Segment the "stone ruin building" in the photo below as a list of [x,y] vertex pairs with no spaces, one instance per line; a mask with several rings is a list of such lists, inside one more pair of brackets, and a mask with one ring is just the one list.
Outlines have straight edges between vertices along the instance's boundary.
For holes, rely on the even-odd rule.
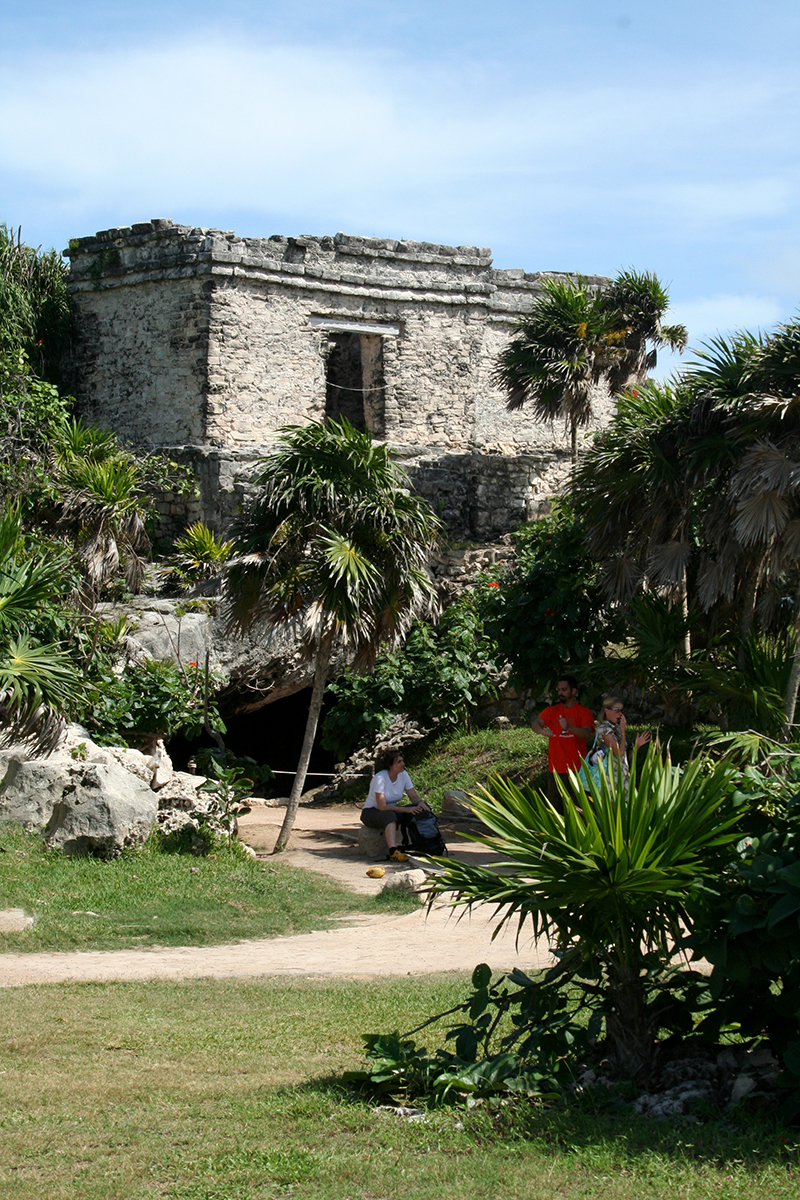
[[[562,484],[570,462],[565,430],[537,420],[527,411],[510,413],[491,377],[497,356],[541,287],[542,273],[493,269],[490,249],[344,235],[255,238],[158,219],[77,239],[70,242],[70,289],[76,312],[75,358],[77,399],[84,416],[116,431],[126,443],[147,449],[168,449],[194,467],[200,479],[200,502],[174,502],[164,511],[166,533],[200,516],[221,531],[244,497],[258,459],[282,425],[341,416],[389,443],[418,491],[428,499],[453,537],[488,540],[547,510],[547,498]],[[606,417],[610,400],[599,396],[599,420]]]

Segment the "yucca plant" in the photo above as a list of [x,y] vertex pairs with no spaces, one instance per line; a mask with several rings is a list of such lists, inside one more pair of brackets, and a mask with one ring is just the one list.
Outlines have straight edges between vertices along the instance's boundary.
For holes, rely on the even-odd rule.
[[120,449],[116,434],[93,424],[88,424],[80,418],[71,417],[66,421],[55,448],[56,457],[62,466],[67,466],[71,460],[82,460],[97,463],[119,455]]
[[36,612],[50,603],[60,593],[62,563],[43,557],[22,560],[21,519],[16,506],[7,506],[0,514],[0,745],[15,741],[27,742],[34,751],[47,752],[54,744],[61,727],[65,705],[77,695],[79,681],[73,663],[58,645],[37,643],[25,626]]
[[550,939],[561,956],[563,968],[589,987],[599,987],[611,1055],[620,1077],[645,1079],[652,1067],[659,1024],[658,980],[666,971],[688,918],[687,902],[704,877],[717,872],[729,844],[735,841],[742,810],[734,807],[736,770],[728,763],[697,758],[684,767],[673,766],[669,756],[650,751],[638,776],[634,768],[627,793],[621,773],[590,782],[590,793],[577,805],[569,792],[563,789],[564,815],[557,812],[540,792],[497,777],[482,794],[472,797],[474,813],[494,834],[478,838],[501,855],[501,862],[492,870],[450,860],[432,883],[432,893],[452,893],[454,906],[488,902],[497,906],[500,925],[515,919],[521,937],[529,920],[532,935]]
[[222,540],[201,520],[188,527],[186,531],[175,543],[175,565],[168,569],[183,583],[194,584],[210,578],[218,574],[225,563],[232,556],[233,542],[229,540]]

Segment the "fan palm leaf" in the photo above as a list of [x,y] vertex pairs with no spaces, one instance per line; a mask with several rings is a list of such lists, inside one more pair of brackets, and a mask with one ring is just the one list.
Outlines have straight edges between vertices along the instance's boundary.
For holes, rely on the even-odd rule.
[[305,630],[307,647],[315,662],[315,678],[304,745],[276,851],[285,848],[304,780],[334,646],[346,646],[358,666],[370,666],[381,644],[395,642],[409,627],[414,617],[436,612],[438,604],[435,588],[425,569],[429,552],[438,532],[438,521],[423,502],[409,494],[408,479],[392,460],[388,449],[343,421],[282,429],[277,448],[263,460],[252,503],[245,509],[234,531],[236,557],[230,562],[226,583],[230,627],[241,631],[258,622],[284,623],[297,620]]

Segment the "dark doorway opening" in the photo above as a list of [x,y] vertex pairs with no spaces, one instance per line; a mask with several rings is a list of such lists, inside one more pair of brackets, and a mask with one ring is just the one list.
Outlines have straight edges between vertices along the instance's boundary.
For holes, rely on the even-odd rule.
[[383,343],[381,335],[352,332],[335,332],[329,334],[326,364],[326,418],[338,420],[344,417],[357,430],[381,437],[385,435]]

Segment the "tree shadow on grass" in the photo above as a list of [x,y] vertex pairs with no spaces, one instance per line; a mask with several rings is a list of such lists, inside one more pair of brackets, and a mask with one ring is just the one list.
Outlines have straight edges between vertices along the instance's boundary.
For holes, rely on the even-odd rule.
[[[645,1158],[660,1157],[685,1166],[695,1165],[723,1170],[735,1165],[751,1174],[779,1166],[800,1180],[800,1129],[781,1123],[775,1112],[744,1103],[724,1113],[709,1107],[690,1116],[666,1121],[638,1115],[623,1101],[615,1111],[595,1109],[591,1100],[581,1096],[565,1107],[522,1099],[495,1105],[479,1105],[472,1109],[457,1105],[433,1109],[411,1099],[398,1102],[430,1114],[432,1119],[446,1115],[453,1131],[483,1147],[530,1142],[589,1162],[599,1155],[621,1168]],[[331,1117],[336,1106],[344,1110],[393,1104],[389,1098],[371,1095],[333,1073],[286,1090],[293,1095],[325,1104]]]

